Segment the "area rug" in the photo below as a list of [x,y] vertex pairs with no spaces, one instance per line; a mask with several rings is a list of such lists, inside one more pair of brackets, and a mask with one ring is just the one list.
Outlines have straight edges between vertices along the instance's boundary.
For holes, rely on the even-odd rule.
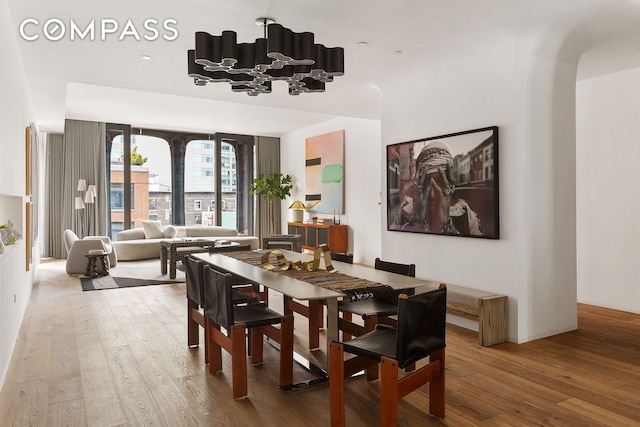
[[110,275],[98,277],[93,279],[89,277],[82,277],[80,278],[83,291],[101,290],[108,289],[116,289],[120,288],[144,286],[178,283],[184,283],[184,281],[178,280],[169,280],[147,279],[124,277],[115,277]]

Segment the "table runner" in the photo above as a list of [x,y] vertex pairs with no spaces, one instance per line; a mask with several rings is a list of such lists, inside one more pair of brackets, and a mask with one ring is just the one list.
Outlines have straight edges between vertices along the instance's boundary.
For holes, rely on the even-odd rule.
[[[324,270],[309,271],[301,270],[272,270],[296,279],[327,289],[345,293],[352,300],[360,300],[374,298],[395,303],[397,299],[397,294],[392,287],[376,282],[347,275],[336,271],[332,272]],[[263,253],[246,252],[229,252],[224,255],[252,265],[262,267],[262,259]]]

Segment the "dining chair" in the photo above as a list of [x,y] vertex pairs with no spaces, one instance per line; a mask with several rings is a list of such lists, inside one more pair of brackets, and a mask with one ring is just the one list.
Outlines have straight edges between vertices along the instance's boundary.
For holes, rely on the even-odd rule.
[[[338,305],[338,309],[342,316],[338,321],[338,327],[343,333],[343,339],[348,340],[353,336],[359,336],[364,334],[373,330],[378,323],[384,323],[395,327],[395,320],[390,317],[397,315],[397,305],[396,300],[399,293],[396,291],[392,297],[385,298],[375,297],[368,299],[352,301],[348,300],[339,301]],[[411,277],[415,277],[415,264],[404,264],[381,260],[380,258],[375,258],[374,268],[378,270],[386,271]],[[377,367],[373,367],[367,371],[367,376],[369,380],[377,379],[378,375]],[[353,322],[353,314],[361,316],[363,320],[363,325]],[[406,289],[401,292],[407,294],[414,294],[414,289]]]
[[[187,339],[189,347],[199,346],[199,327],[204,328],[204,335],[207,336],[207,324],[205,320],[203,312],[205,304],[204,295],[204,270],[205,262],[189,256],[183,260],[185,268],[186,282],[187,306]],[[241,284],[234,287],[232,292],[234,305],[253,303],[259,302],[258,297],[253,294],[250,285]],[[208,363],[208,346],[205,338],[205,363]]]
[[[248,299],[246,302],[251,303],[262,302],[268,305],[268,289],[261,284],[252,282],[248,283],[244,280],[235,276],[238,280],[234,286],[234,302],[239,303],[241,299],[239,292],[244,293]],[[209,248],[209,253],[223,253],[228,252],[251,251],[251,245],[249,244],[238,246],[213,246]]]
[[[263,362],[263,334],[280,345],[279,387],[285,390],[293,386],[293,316],[283,316],[262,304],[234,305],[232,296],[233,276],[228,273],[219,272],[207,265],[204,269],[205,316],[207,336],[209,372],[216,373],[222,371],[222,356],[221,352],[223,348],[230,354],[232,366],[232,397],[236,399],[246,396],[248,392],[247,367],[247,331],[249,332],[250,360],[252,366]],[[279,323],[279,328],[275,327]]]
[[[187,335],[188,347],[199,346],[199,328],[203,326],[206,338],[206,324],[203,313],[199,310],[204,307],[204,285],[203,270],[204,262],[187,256],[183,261],[185,269],[186,281],[187,309]],[[205,339],[205,361],[208,361],[208,347]]]
[[[330,342],[330,417],[332,426],[345,426],[345,379],[358,372],[372,366],[381,365],[380,386],[380,426],[398,426],[398,401],[429,382],[429,414],[441,418],[445,418],[445,383],[446,285],[441,284],[439,289],[411,296],[401,294],[398,300],[398,324],[396,328],[381,324],[377,325],[373,331],[348,341],[341,342],[335,341]],[[399,370],[419,361],[429,356],[428,364],[399,378]],[[345,361],[344,352],[357,356]]]

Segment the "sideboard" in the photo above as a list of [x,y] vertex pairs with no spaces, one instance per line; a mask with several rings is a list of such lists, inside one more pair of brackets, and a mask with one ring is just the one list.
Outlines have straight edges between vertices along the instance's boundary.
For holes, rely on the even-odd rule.
[[302,242],[303,249],[313,250],[317,245],[326,244],[332,252],[339,253],[347,253],[348,249],[348,226],[344,225],[298,222],[288,222],[288,234],[298,234],[302,236]]

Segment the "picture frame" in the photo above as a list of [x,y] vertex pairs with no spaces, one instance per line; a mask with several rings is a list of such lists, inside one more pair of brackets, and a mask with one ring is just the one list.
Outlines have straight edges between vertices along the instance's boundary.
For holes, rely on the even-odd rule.
[[30,123],[27,128],[28,130],[29,139],[28,143],[30,148],[28,149],[29,155],[28,162],[29,160],[29,172],[28,187],[30,191],[27,195],[31,196],[30,200],[32,204],[31,209],[31,214],[32,218],[31,225],[30,242],[32,247],[35,247],[39,234],[38,220],[40,206],[39,202],[40,198],[40,175],[39,158],[40,144],[38,132],[35,123]]
[[387,230],[394,231],[492,239],[500,239],[499,214],[499,197],[498,126],[487,127],[393,144],[387,146]]
[[306,138],[305,143],[305,205],[311,214],[327,214],[340,215],[344,214],[344,196],[345,188],[344,183],[345,147],[345,130],[340,130],[325,134]]

